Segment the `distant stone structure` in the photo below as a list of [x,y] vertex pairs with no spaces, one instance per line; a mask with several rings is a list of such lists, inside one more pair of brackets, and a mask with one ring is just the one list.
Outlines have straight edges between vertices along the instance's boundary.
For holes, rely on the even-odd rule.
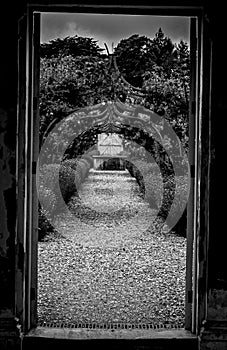
[[98,135],[98,149],[101,155],[107,154],[108,155],[115,156],[119,154],[119,153],[123,151],[123,147],[122,140],[116,133],[105,134],[107,133],[102,133]]
[[98,141],[97,148],[99,152],[99,155],[93,155],[94,163],[94,169],[111,170],[121,170],[125,169],[124,160],[127,156],[123,154],[124,150],[122,139],[115,133],[102,133],[98,135]]

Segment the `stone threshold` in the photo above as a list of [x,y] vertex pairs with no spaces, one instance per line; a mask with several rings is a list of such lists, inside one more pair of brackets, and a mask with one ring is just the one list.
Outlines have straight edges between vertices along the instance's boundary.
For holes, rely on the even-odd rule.
[[198,350],[198,338],[190,332],[183,329],[171,330],[140,330],[136,329],[126,330],[119,329],[115,330],[85,329],[70,329],[62,328],[62,329],[42,327],[37,327],[24,336],[23,343],[23,350],[55,350],[59,348],[67,350],[93,350],[96,348],[99,350],[168,350],[172,349],[177,350]]
[[184,329],[173,329],[169,330],[165,329],[154,330],[148,329],[97,329],[75,328],[71,329],[67,328],[56,328],[42,327],[38,327],[33,329],[26,334],[25,337],[41,337],[45,338],[66,339],[197,339],[197,336],[188,331]]

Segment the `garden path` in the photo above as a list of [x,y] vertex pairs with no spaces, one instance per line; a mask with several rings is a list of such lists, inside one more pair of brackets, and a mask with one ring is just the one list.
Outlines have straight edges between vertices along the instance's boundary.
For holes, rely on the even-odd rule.
[[45,242],[39,242],[38,253],[38,314],[39,322],[72,323],[116,323],[138,323],[169,324],[182,327],[184,323],[185,271],[186,239],[157,229],[154,224],[156,212],[144,201],[135,179],[131,177],[127,171],[97,171],[91,170],[89,175],[79,190],[79,197],[72,197],[70,204],[70,211],[56,218],[56,226],[61,235],[48,237]]

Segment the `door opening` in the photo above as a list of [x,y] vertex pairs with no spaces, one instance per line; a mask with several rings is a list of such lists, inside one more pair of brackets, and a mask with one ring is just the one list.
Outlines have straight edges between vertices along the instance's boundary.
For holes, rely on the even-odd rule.
[[[198,23],[196,18],[186,18],[190,27],[190,41],[176,44],[169,40],[161,30],[141,45],[139,54],[145,62],[131,73],[130,60],[125,61],[129,50],[137,47],[133,41],[145,40],[134,33],[111,53],[100,50],[92,56],[92,46],[88,56],[81,37],[61,39],[39,46],[40,14],[35,13],[30,20],[34,36],[28,40],[35,42],[30,51],[30,80],[32,125],[26,125],[32,132],[31,158],[34,177],[30,185],[36,195],[31,196],[27,216],[31,215],[32,235],[28,240],[32,254],[29,259],[30,273],[27,282],[30,292],[27,313],[32,316],[27,328],[38,325],[81,327],[144,327],[152,328],[165,327],[193,329],[193,276],[197,275],[192,263],[195,258],[194,245],[195,177],[191,173],[196,161],[196,146],[194,142],[197,130],[197,68],[198,64],[197,45]],[[97,139],[103,133],[118,136],[124,146],[111,163],[108,157],[109,167],[125,165],[122,173],[119,169],[104,169],[101,181],[99,170],[94,169],[94,162],[97,158]],[[59,213],[55,211],[58,201],[50,184],[55,177],[60,180],[57,189],[66,203],[72,206],[67,220],[62,219],[61,204]],[[178,221],[165,221],[168,215],[163,209],[168,203],[168,195],[171,203],[181,210]],[[163,63],[151,54],[161,48],[157,45],[164,45],[169,55]],[[160,220],[154,220],[155,229],[151,230],[149,225],[141,233],[141,224],[148,219],[150,225],[157,215]],[[82,50],[79,54],[70,50],[70,40],[78,47]],[[60,163],[57,157],[60,152],[61,142],[65,148]],[[110,208],[111,218],[116,225],[111,227],[106,207]],[[53,50],[67,42],[66,46],[56,54]],[[75,138],[68,134],[73,126],[77,133]],[[174,200],[184,189],[186,194],[179,200]],[[174,232],[177,227],[186,232],[181,235]],[[132,219],[124,207],[134,212]],[[180,177],[170,184],[174,174]],[[48,153],[51,146],[55,146],[54,153]],[[158,187],[162,188],[162,193],[154,193]],[[85,45],[91,46],[95,43],[88,40]],[[126,213],[130,219],[126,224],[124,220]],[[177,156],[170,148],[178,150]],[[38,212],[38,197],[41,203]],[[127,226],[123,235],[121,229]],[[163,256],[160,261],[161,246]],[[51,309],[53,314],[49,319]]]

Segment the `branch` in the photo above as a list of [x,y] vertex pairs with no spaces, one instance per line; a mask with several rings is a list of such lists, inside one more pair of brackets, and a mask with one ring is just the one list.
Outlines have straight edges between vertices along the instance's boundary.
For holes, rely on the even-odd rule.
[[106,49],[108,56],[110,55],[108,47],[106,43],[104,43],[104,45]]

